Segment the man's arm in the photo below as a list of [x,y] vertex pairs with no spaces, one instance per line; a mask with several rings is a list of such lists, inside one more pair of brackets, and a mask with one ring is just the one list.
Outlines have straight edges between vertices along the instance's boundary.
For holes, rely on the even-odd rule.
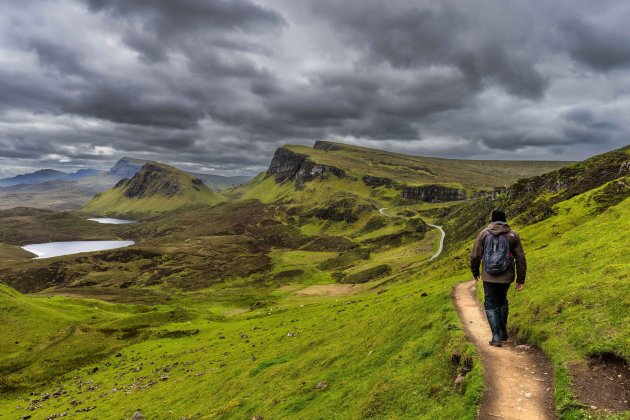
[[514,234],[515,241],[513,249],[513,254],[515,258],[516,266],[516,272],[517,276],[516,281],[517,285],[520,284],[524,284],[526,276],[527,269],[527,265],[526,258],[521,241],[520,237],[517,232],[512,231],[513,236]]
[[476,280],[480,275],[480,266],[483,254],[483,244],[485,237],[487,233],[485,229],[479,233],[476,239],[471,252],[470,259],[470,268],[473,276]]

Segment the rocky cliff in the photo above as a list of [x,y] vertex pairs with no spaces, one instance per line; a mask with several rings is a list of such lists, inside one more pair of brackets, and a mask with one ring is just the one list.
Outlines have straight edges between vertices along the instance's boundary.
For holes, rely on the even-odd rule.
[[464,190],[455,188],[447,187],[439,185],[423,185],[421,186],[409,186],[403,187],[401,194],[403,198],[411,200],[429,202],[433,203],[462,200],[466,199],[466,194]]
[[380,177],[367,175],[362,178],[362,180],[366,185],[371,186],[377,187],[380,186],[386,186],[391,187],[396,185],[396,182],[392,179],[384,177]]
[[267,171],[267,176],[275,176],[277,183],[294,180],[296,189],[302,189],[305,183],[313,180],[317,178],[325,178],[330,174],[342,179],[346,176],[345,171],[334,166],[316,163],[307,156],[299,153],[294,152],[284,147],[282,147],[276,150],[270,165]]

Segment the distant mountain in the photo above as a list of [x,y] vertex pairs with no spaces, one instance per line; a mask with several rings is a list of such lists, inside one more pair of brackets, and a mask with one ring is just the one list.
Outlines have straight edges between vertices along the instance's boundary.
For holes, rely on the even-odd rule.
[[132,178],[135,174],[139,172],[142,166],[149,162],[148,161],[126,157],[122,157],[106,174],[111,175],[118,177],[119,179],[128,178]]
[[203,204],[212,205],[223,201],[222,197],[210,189],[201,180],[171,166],[155,162],[148,162],[130,179],[125,178],[120,181],[111,189],[98,194],[82,209],[93,214],[106,215],[137,213],[160,213],[174,210],[186,206]]
[[102,173],[103,172],[97,170],[91,169],[81,169],[77,171],[68,175],[63,178],[65,180],[78,180],[87,177],[97,175]]
[[67,173],[51,169],[43,169],[31,173],[23,174],[8,178],[0,179],[0,187],[10,186],[24,184],[34,184],[51,181],[57,180],[68,176]]
[[[211,188],[216,191],[229,187],[242,184],[248,182],[252,177],[240,176],[223,176],[211,174],[189,172],[185,172],[192,176],[200,179]],[[135,174],[139,172],[142,166],[149,162],[149,161],[126,157],[122,157],[107,173],[109,175],[115,176],[120,179],[127,178],[132,178]]]

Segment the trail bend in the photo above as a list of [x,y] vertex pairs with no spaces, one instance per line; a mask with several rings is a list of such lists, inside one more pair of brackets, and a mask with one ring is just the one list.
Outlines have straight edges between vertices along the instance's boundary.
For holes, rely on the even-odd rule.
[[[445,232],[441,226],[438,226],[433,224],[427,223],[428,226],[438,229],[441,233],[441,237],[438,250],[430,259],[430,261],[431,261],[440,256],[442,252],[443,248],[444,240],[446,235]],[[379,208],[378,210],[381,215],[388,216],[385,212],[388,208],[389,207],[385,207],[383,208]]]
[[492,419],[550,420],[555,418],[551,365],[541,352],[527,346],[508,343],[499,348],[490,346],[488,342],[492,336],[484,313],[476,298],[474,280],[457,285],[454,289],[452,296],[457,311],[469,339],[476,347],[483,363],[485,389],[478,418],[482,420]]
[[427,223],[428,226],[438,229],[441,233],[441,237],[438,250],[430,259],[430,261],[431,261],[440,256],[442,252],[443,248],[444,240],[446,235],[445,232],[441,226],[438,226],[433,224]]

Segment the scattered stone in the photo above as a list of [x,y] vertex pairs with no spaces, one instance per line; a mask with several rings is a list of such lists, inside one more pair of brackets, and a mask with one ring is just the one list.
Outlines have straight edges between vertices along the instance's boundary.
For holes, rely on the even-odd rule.
[[169,379],[169,376],[165,375],[162,375],[160,378],[160,380],[164,381]]
[[141,410],[138,410],[132,415],[131,420],[145,420],[145,416],[143,414]]
[[77,406],[82,403],[80,402],[82,401],[80,401],[76,399],[75,399],[70,402],[71,405],[76,407]]
[[297,333],[292,332],[288,332],[287,335],[287,337],[293,337],[297,335]]
[[589,407],[593,410],[597,410],[599,408],[597,407],[598,406],[592,405]]
[[516,346],[516,349],[529,350],[531,347],[529,345],[521,344]]
[[249,336],[243,333],[240,333],[240,335],[241,339],[245,339],[249,338]]
[[261,416],[256,415],[252,417],[252,420],[263,420],[265,419]]
[[327,389],[328,387],[328,385],[326,381],[319,381],[315,387],[315,388],[322,391]]
[[459,373],[456,378],[454,382],[455,385],[459,385],[463,382],[464,378],[464,376],[460,373]]
[[527,398],[531,398],[531,393],[526,393],[523,395]]
[[84,408],[76,410],[76,412],[88,412],[93,410],[97,407],[95,406],[89,406]]
[[47,417],[47,420],[51,420],[62,417],[66,417],[67,416],[67,412],[62,412],[64,413],[59,413],[51,415],[52,416]]

